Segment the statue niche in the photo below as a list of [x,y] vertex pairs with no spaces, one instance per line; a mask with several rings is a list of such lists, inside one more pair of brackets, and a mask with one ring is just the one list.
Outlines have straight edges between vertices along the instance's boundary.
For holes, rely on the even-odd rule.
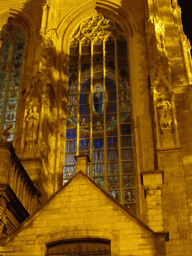
[[165,95],[160,95],[158,99],[157,108],[159,123],[159,125],[161,129],[166,128],[170,128],[171,130],[172,124],[172,120],[173,122],[171,108],[172,108],[171,103],[167,100],[167,96]]
[[25,140],[27,148],[28,149],[34,148],[35,144],[37,144],[38,135],[39,125],[39,116],[38,105],[37,105],[31,101],[29,104],[29,105],[25,121],[26,125],[25,124],[26,129],[25,136]]

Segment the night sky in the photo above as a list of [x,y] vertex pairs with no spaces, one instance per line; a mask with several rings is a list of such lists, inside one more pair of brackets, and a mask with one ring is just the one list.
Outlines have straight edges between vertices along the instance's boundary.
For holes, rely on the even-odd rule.
[[190,5],[190,3],[192,0],[178,0],[179,6],[181,7],[182,15],[182,19],[184,31],[187,36],[187,37],[190,41],[192,46],[192,2]]

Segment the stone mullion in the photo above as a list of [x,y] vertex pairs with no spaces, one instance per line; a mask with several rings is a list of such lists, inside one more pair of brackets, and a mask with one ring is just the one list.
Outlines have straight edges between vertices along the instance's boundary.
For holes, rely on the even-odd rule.
[[[103,40],[103,82],[104,98],[104,131],[106,131],[106,103],[107,105],[106,98],[107,94],[106,89],[106,57],[105,46],[106,40]],[[104,132],[104,173],[105,189],[107,192],[107,139],[106,132]]]
[[123,194],[122,183],[121,162],[121,138],[120,121],[120,117],[119,100],[119,94],[118,77],[118,64],[117,47],[117,40],[115,39],[115,60],[116,74],[115,72],[116,78],[116,95],[117,113],[117,119],[118,139],[118,158],[119,178],[119,183],[120,189],[119,187],[120,197],[120,201],[122,205],[123,203]]
[[92,132],[93,128],[93,107],[92,109],[93,103],[93,42],[91,39],[91,46],[90,65],[91,63],[90,78],[91,78],[90,81],[90,161],[91,159],[90,168],[90,177],[92,178],[93,161],[93,135],[92,137],[93,131]]
[[81,50],[82,44],[80,40],[79,43],[79,50],[78,67],[78,91],[77,89],[78,93],[77,106],[77,128],[75,129],[77,129],[76,133],[77,131],[76,140],[76,155],[79,155],[79,144],[80,132],[79,128],[80,130],[79,118],[80,120],[79,108],[80,110],[80,98],[81,82],[81,61],[82,57],[81,54]]

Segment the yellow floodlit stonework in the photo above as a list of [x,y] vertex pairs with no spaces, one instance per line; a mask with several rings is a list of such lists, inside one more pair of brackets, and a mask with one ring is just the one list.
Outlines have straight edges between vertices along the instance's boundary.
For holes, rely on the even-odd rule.
[[191,45],[183,31],[180,8],[176,0],[139,0],[135,1],[121,0],[10,0],[0,2],[0,181],[0,256],[58,255],[63,256],[91,255],[134,256],[138,255],[155,256],[191,256],[192,186],[192,86]]

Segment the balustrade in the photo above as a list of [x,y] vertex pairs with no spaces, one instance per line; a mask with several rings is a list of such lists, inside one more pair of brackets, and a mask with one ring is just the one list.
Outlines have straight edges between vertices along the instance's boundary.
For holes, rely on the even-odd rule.
[[[0,142],[0,155],[1,155],[1,153],[5,156],[1,162],[0,163],[0,186],[5,185],[3,186],[8,185],[8,188],[12,190],[17,198],[28,213],[29,214],[33,213],[34,209],[35,211],[37,207],[38,198],[40,194],[17,157],[14,151],[14,149],[10,142]],[[12,164],[7,164],[7,163],[11,163]]]

